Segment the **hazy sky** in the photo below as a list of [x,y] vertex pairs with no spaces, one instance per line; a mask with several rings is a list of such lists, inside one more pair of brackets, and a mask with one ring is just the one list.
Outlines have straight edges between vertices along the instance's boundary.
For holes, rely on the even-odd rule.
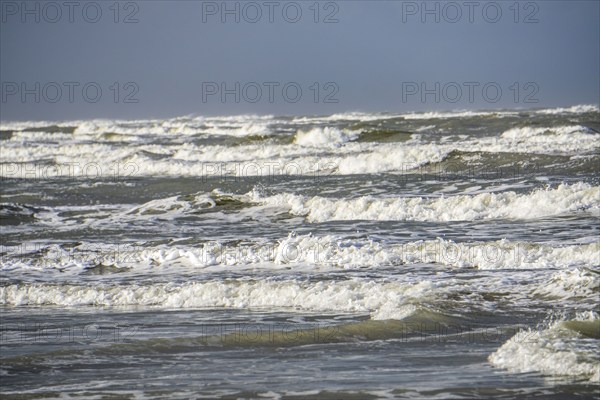
[[55,1],[0,1],[1,120],[173,117],[190,114],[202,115],[259,114],[322,114],[347,111],[391,111],[549,107],[600,103],[600,1],[417,1],[215,1]]

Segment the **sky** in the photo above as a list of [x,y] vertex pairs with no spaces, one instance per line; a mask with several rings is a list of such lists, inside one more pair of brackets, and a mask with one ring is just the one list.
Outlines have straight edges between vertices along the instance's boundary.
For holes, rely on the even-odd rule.
[[553,107],[600,103],[600,1],[280,1],[65,1],[0,1],[0,120],[58,120],[104,118],[127,119],[166,118],[189,115],[269,114],[276,115],[327,114],[352,111],[384,112]]

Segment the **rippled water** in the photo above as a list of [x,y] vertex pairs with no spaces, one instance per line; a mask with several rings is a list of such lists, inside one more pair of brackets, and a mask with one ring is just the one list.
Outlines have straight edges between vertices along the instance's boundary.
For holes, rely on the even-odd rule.
[[600,183],[598,178],[600,113],[595,105],[558,109],[399,114],[348,114],[296,117],[246,116],[207,118],[190,116],[167,120],[121,121],[3,122],[0,127],[2,194],[0,213],[2,225],[0,300],[2,315],[0,376],[3,396],[113,398],[474,398],[586,398],[597,394],[600,377],[598,297],[600,293]]

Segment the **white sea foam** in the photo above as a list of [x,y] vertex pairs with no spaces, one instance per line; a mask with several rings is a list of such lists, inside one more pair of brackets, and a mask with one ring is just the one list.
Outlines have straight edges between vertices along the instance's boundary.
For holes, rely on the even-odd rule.
[[459,243],[440,239],[433,241],[423,241],[406,243],[396,250],[398,254],[391,253],[401,259],[403,263],[411,263],[420,262],[433,263],[456,267],[472,267],[484,270],[497,269],[530,269],[553,268],[593,267],[599,264],[598,256],[600,249],[600,242],[583,245],[560,246],[503,240],[488,242],[475,242]]
[[438,119],[459,118],[463,118],[485,116],[489,116],[493,115],[501,117],[501,116],[514,115],[519,113],[512,111],[509,112],[505,111],[481,111],[461,110],[456,111],[430,112],[417,112],[404,114],[400,115],[405,119],[410,120]]
[[134,121],[129,122],[123,121],[99,120],[93,120],[89,121],[83,121],[77,125],[77,127],[74,132],[74,135],[87,135],[91,134],[96,135],[106,133],[112,133],[132,135],[145,134],[165,134],[167,131],[160,121],[144,121],[138,124]]
[[352,154],[330,159],[329,163],[337,166],[337,172],[340,174],[357,174],[391,172],[404,172],[418,168],[428,163],[433,163],[441,161],[453,150],[450,148],[446,148],[435,145],[413,145],[401,146],[391,144],[373,146],[367,151],[358,151]]
[[[77,274],[99,265],[112,266],[121,272],[152,274],[162,274],[166,272],[192,273],[200,271],[221,271],[290,270],[296,272],[309,272],[348,269],[374,269],[421,263],[432,263],[442,266],[461,268],[496,269],[517,269],[524,270],[546,268],[563,269],[542,285],[533,287],[532,292],[538,296],[565,298],[588,295],[598,289],[599,277],[589,269],[599,266],[600,241],[583,245],[559,246],[522,242],[500,241],[457,243],[441,239],[409,242],[401,244],[387,244],[370,240],[347,239],[331,236],[292,235],[276,241],[250,242],[232,245],[216,241],[206,242],[199,246],[170,246],[144,247],[131,244],[114,245],[98,243],[83,243],[69,250],[64,249],[56,245],[44,246],[34,243],[27,243],[21,246],[3,246],[2,251],[5,255],[0,261],[0,271],[56,271],[62,274],[69,272]],[[35,258],[43,253],[44,258]],[[136,212],[143,212],[143,207]]]
[[189,211],[196,211],[199,209],[214,208],[216,205],[215,201],[208,195],[200,194],[182,198],[177,196],[161,199],[152,200],[127,211],[127,214],[144,215],[152,215],[159,214],[164,217],[167,214],[182,215]]
[[[176,133],[194,133],[238,136],[275,134],[266,121],[260,120],[250,122],[226,121],[221,124],[204,126],[202,121],[156,121],[145,125],[135,122],[95,121],[81,121],[74,134],[34,132],[17,132],[3,142],[2,166],[0,175],[5,177],[36,178],[39,174],[17,173],[15,163],[24,171],[33,171],[42,167],[40,160],[49,166],[59,165],[52,177],[89,175],[88,167],[108,175],[117,163],[135,165],[135,176],[219,176],[314,175],[324,170],[341,174],[384,173],[401,173],[444,160],[452,151],[501,153],[510,152],[536,154],[562,154],[574,156],[590,153],[600,147],[600,135],[587,128],[578,125],[549,128],[525,127],[510,129],[498,137],[454,138],[435,143],[416,134],[409,141],[398,143],[354,142],[360,132],[330,127],[313,127],[297,131],[294,144],[252,143],[234,147],[227,145],[198,145],[181,139]],[[164,135],[170,141],[160,144],[146,141],[146,135]],[[135,146],[121,146],[120,141],[135,142]],[[69,165],[73,168],[60,168]]]
[[[495,352],[489,356],[489,360],[493,365],[515,372],[535,372],[558,377],[563,376],[589,380],[594,383],[600,382],[600,360],[597,353],[599,341],[600,320],[598,314],[591,312],[580,313],[574,320],[555,321],[548,328],[539,330],[527,330],[519,332],[505,343]],[[595,338],[588,338],[582,335],[575,329],[570,329],[574,323],[587,330],[595,331]]]
[[17,131],[24,130],[30,128],[37,128],[48,127],[54,125],[62,127],[65,126],[76,126],[82,121],[72,121],[68,122],[62,121],[63,122],[51,121],[2,121],[0,124],[0,130]]
[[[332,171],[341,174],[401,172],[417,168],[427,163],[441,161],[452,149],[432,145],[398,146],[393,144],[345,143],[343,147],[335,149],[335,153],[322,151],[321,147],[302,145],[247,145],[234,147],[221,145],[207,146],[198,146],[191,144],[182,144],[167,146],[150,145],[114,146],[108,141],[96,143],[78,143],[68,142],[60,145],[50,145],[41,143],[17,144],[13,142],[6,146],[7,150],[3,152],[3,162],[18,164],[20,170],[33,171],[40,167],[39,160],[49,160],[58,165],[72,166],[73,170],[67,170],[53,175],[69,177],[69,171],[77,176],[86,174],[86,166],[92,165],[103,171],[107,171],[117,163],[135,165],[136,176],[240,176],[314,175],[324,171]],[[16,168],[8,165],[0,169],[0,175],[10,178]],[[35,178],[36,174],[21,174],[23,178]]]
[[270,129],[268,124],[264,123],[249,122],[241,125],[225,126],[221,124],[213,126],[209,128],[203,130],[203,133],[207,133],[215,135],[222,135],[239,137],[252,136],[268,136],[273,134],[274,132]]
[[[544,136],[553,137],[565,135],[571,135],[575,133],[587,133],[589,134],[594,133],[590,129],[580,125],[576,125],[574,126],[541,127],[523,127],[513,128],[503,132],[501,136],[504,138],[513,139],[520,139]],[[571,136],[572,141],[577,138]]]
[[[527,112],[527,110],[483,110],[479,111],[467,110],[457,110],[455,111],[423,112],[418,112],[402,114],[400,115],[406,119],[440,119],[472,117],[487,116],[504,117],[517,115],[521,112]],[[537,110],[534,113],[551,115],[560,114],[577,114],[593,112],[598,112],[600,108],[596,105],[577,105],[569,107],[563,108],[562,107]]]
[[205,117],[199,116],[192,118],[196,121],[201,121],[206,122],[212,124],[219,124],[223,125],[228,124],[231,126],[253,122],[257,121],[264,122],[270,121],[276,119],[273,115],[242,114],[241,114],[240,115],[224,116]]
[[569,107],[564,108],[558,107],[560,108],[553,108],[538,110],[537,113],[544,114],[552,114],[550,115],[559,114],[576,114],[594,112],[600,112],[598,105],[576,105]]
[[570,184],[562,184],[553,189],[539,189],[527,194],[520,194],[510,191],[498,193],[483,193],[475,195],[462,195],[434,198],[412,197],[378,198],[371,196],[363,196],[353,199],[337,199],[318,196],[310,197],[286,193],[265,197],[256,192],[251,192],[247,195],[254,201],[265,205],[283,207],[293,214],[303,216],[310,222],[320,222],[340,220],[392,220],[425,221],[449,221],[499,219],[531,219],[563,214],[584,209],[598,209],[600,205],[600,187],[582,183]]
[[360,131],[341,130],[336,128],[324,127],[325,128],[317,127],[307,131],[299,130],[296,134],[295,139],[295,143],[304,146],[338,145],[355,139],[360,135]]
[[335,121],[345,120],[368,121],[384,119],[396,118],[401,114],[392,114],[374,113],[352,112],[348,112],[346,113],[338,113],[327,116],[323,118],[324,120]]
[[66,127],[75,127],[74,136],[81,137],[92,135],[98,138],[100,134],[113,133],[125,135],[167,135],[182,134],[186,135],[202,133],[221,134],[237,136],[242,136],[256,134],[263,134],[268,131],[267,127],[269,122],[273,120],[273,116],[242,115],[227,117],[182,117],[166,119],[128,120],[111,120],[105,119],[61,121],[39,121],[5,122],[0,123],[0,130],[21,131],[33,128],[38,129],[51,126]]
[[[4,139],[0,177],[39,178],[39,173],[19,173],[54,166],[51,177],[89,177],[101,169],[102,176],[113,175],[116,164],[128,163],[135,166],[135,176],[218,176],[313,175],[325,171],[340,174],[385,173],[401,173],[444,160],[452,151],[473,152],[547,154],[560,154],[575,157],[595,151],[600,147],[600,134],[581,125],[544,126],[527,126],[509,129],[496,137],[473,137],[466,135],[444,136],[439,140],[416,133],[407,141],[399,143],[355,142],[361,131],[343,129],[335,125],[337,120],[364,120],[394,118],[392,114],[348,113],[307,120],[305,127],[296,119],[249,115],[226,117],[185,117],[160,120],[101,120],[50,122],[2,122],[0,129],[14,131],[11,137]],[[222,145],[198,145],[185,139],[190,135],[250,136],[295,135],[293,144],[284,144],[271,142],[257,143],[253,142],[238,146]],[[447,113],[427,113],[405,114],[407,119],[443,118],[515,113],[515,111],[459,111]],[[42,128],[51,126],[76,127],[74,134],[55,132],[25,132],[27,128]],[[582,112],[592,110],[594,106],[578,106],[558,111]],[[134,146],[123,146],[121,142],[135,142]],[[417,131],[430,128],[430,126],[413,128]]]
[[274,281],[270,280],[223,280],[196,282],[178,284],[166,283],[115,285],[96,284],[92,285],[52,284],[42,284],[38,283],[18,285],[11,285],[0,287],[0,304],[15,306],[31,305],[88,306],[156,306],[162,308],[205,308],[210,307],[248,309],[264,308],[275,309],[290,309],[362,313],[372,313],[374,319],[385,319],[394,313],[398,316],[407,316],[411,313],[405,306],[429,299],[433,301],[445,290],[443,286],[426,280],[418,282],[378,282],[353,279],[344,281],[322,281],[313,283],[297,280]]
[[11,138],[11,141],[31,142],[36,141],[40,142],[49,141],[61,141],[65,142],[73,139],[73,135],[69,133],[62,133],[50,132],[38,131],[34,132],[28,131],[14,131]]
[[345,112],[347,113],[338,113],[330,115],[320,115],[308,116],[294,117],[292,121],[295,124],[306,124],[308,125],[332,123],[344,121],[361,122],[365,122],[390,119],[401,117],[403,114],[381,113]]
[[[555,299],[584,298],[597,298],[600,291],[600,272],[591,268],[600,266],[600,249],[596,245],[592,252],[583,250],[589,258],[588,268],[583,267],[563,270],[556,272],[544,283],[539,285],[533,289],[533,294],[544,298]],[[579,255],[579,258],[586,258]]]
[[[304,116],[291,119],[280,119],[272,115],[260,115],[244,114],[240,115],[207,117],[203,116],[184,116],[166,119],[124,120],[109,120],[105,119],[58,121],[0,121],[0,130],[21,130],[31,128],[39,128],[55,125],[60,127],[75,126],[78,133],[104,133],[108,132],[121,133],[157,133],[161,134],[170,132],[175,133],[195,133],[187,128],[206,125],[217,127],[233,128],[257,122],[263,124],[276,121],[282,124],[291,123],[295,124],[302,123],[312,124],[342,121],[359,121],[363,122],[396,118],[413,119],[440,119],[485,116],[495,116],[500,117],[517,115],[528,110],[456,110],[452,111],[419,112],[397,113],[380,113],[350,112],[308,117]],[[593,112],[599,112],[598,105],[576,105],[569,107],[550,108],[533,111],[538,114],[552,115],[557,114],[577,114]]]
[[527,127],[513,128],[502,133],[501,139],[497,140],[490,144],[488,151],[502,151],[499,149],[507,149],[511,147],[520,147],[520,149],[515,149],[516,152],[537,152],[539,147],[546,145],[553,149],[548,151],[567,152],[589,151],[599,147],[600,135],[589,129],[583,126],[577,125],[573,126],[543,127]]
[[[471,311],[475,305],[465,293],[502,292],[504,298],[518,304],[518,299],[524,295],[529,299],[523,306],[531,305],[536,294],[534,284],[517,287],[507,287],[506,279],[486,279],[467,282],[446,276],[442,279],[426,278],[418,274],[402,274],[398,280],[354,278],[345,280],[308,281],[304,279],[293,278],[289,275],[279,275],[278,279],[253,279],[249,276],[244,278],[191,281],[183,283],[168,283],[156,282],[144,284],[128,279],[121,282],[112,280],[96,279],[87,283],[73,284],[72,281],[44,283],[38,281],[4,285],[0,289],[0,304],[12,306],[33,306],[56,305],[65,307],[74,306],[153,306],[161,308],[227,308],[250,309],[264,308],[275,309],[298,309],[317,312],[327,311],[345,313],[369,313],[372,319],[404,319],[423,307],[449,306],[455,293],[461,293],[461,301],[451,306],[456,312],[466,305]],[[161,263],[176,265],[183,258],[190,257],[190,252],[164,252]],[[571,291],[559,298],[565,301],[572,299],[581,302]],[[169,268],[157,267],[162,276]],[[476,296],[484,310],[489,307]],[[576,289],[580,294],[584,289]],[[159,259],[155,253],[154,260]]]

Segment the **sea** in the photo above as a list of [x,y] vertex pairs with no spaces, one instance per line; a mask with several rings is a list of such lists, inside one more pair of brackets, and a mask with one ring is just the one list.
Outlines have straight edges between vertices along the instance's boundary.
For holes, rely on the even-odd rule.
[[560,108],[481,110],[288,116],[246,115],[213,117],[190,115],[168,119],[134,120],[4,121],[0,124],[1,233],[0,292],[0,398],[13,399],[592,399],[600,394],[600,112],[597,105],[577,105]]

